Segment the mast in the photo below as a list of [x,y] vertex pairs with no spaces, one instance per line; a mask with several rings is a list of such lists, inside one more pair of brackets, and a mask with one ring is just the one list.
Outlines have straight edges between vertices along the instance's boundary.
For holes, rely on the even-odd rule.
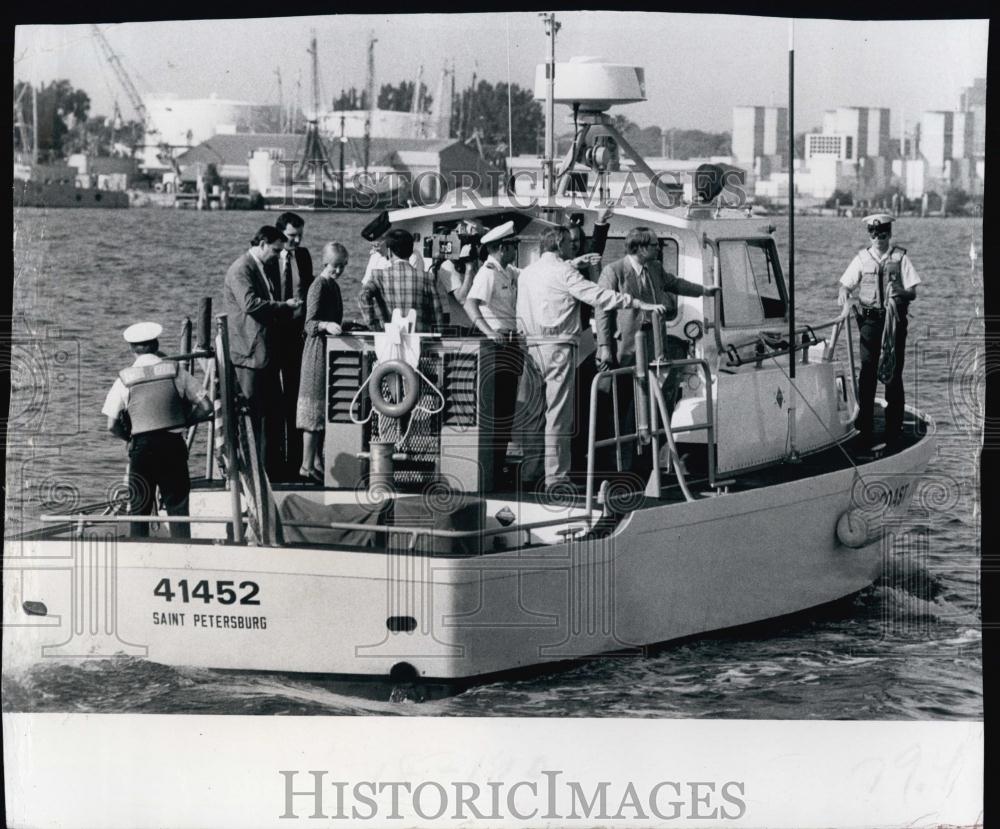
[[275,73],[277,77],[278,93],[279,103],[278,101],[279,111],[279,133],[286,133],[285,122],[284,103],[281,72],[279,65],[275,70]]
[[32,149],[31,151],[32,165],[37,167],[38,161],[38,116],[37,91],[34,84],[31,84],[32,98]]
[[547,86],[546,90],[545,131],[545,144],[543,166],[543,183],[546,196],[552,195],[554,190],[554,157],[555,153],[554,138],[554,91],[555,69],[555,44],[556,34],[561,26],[556,20],[554,12],[542,14],[549,42],[549,54],[546,64],[546,76]]
[[[448,109],[449,115],[447,131],[447,136],[439,136],[451,138],[451,117],[455,102],[455,96],[456,92],[455,87],[456,72],[454,59],[452,59],[451,74],[450,92],[451,108]],[[456,131],[456,135],[460,132],[461,125],[459,120]],[[459,106],[459,115],[461,112],[461,103]]]
[[341,113],[340,120],[340,136],[339,159],[339,181],[341,197],[343,197],[344,189],[345,146],[346,142],[345,131],[345,115]]
[[297,129],[298,117],[302,110],[301,102],[302,96],[301,68],[298,73],[296,84],[296,96],[294,105],[294,109],[291,114],[290,122],[291,122],[293,131]]
[[794,114],[794,19],[789,19],[788,75],[789,79],[788,102],[788,155],[789,173],[788,178],[789,216],[788,281],[789,338],[789,395],[787,444],[786,461],[792,463],[801,462],[796,443],[796,416],[798,391],[795,383],[796,369],[795,296],[794,286],[795,268],[794,253],[794,171],[795,149]]
[[316,191],[322,190],[322,183],[325,176],[333,180],[332,166],[319,133],[320,101],[317,39],[313,29],[310,47],[307,51],[311,58],[313,105],[312,116],[308,122],[305,147],[298,171],[298,177],[308,176],[311,171],[315,177],[314,182]]
[[313,100],[313,108],[314,118],[318,122],[320,105],[319,96],[319,79],[317,42],[315,29],[313,29],[308,53],[311,57],[312,86]]
[[375,72],[374,47],[377,40],[372,32],[369,38],[368,48],[366,89],[367,97],[367,108],[364,127],[363,160],[365,174],[367,175],[370,162],[370,145],[373,114],[375,107]]
[[794,348],[795,344],[794,263],[794,157],[795,150],[794,135],[794,18],[789,23],[788,75],[789,79],[788,134],[789,167],[788,182],[789,214],[788,272],[789,332],[789,344],[791,348],[789,355],[789,377],[794,381],[796,361]]
[[422,64],[419,67],[412,97],[410,114],[417,116],[414,120],[414,124],[420,137],[424,137],[423,123],[422,112],[423,114],[422,99],[422,90],[423,84],[422,80],[424,68]]

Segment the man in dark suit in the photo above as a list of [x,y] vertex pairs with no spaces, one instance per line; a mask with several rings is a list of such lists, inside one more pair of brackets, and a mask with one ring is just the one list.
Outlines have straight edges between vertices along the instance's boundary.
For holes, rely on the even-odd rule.
[[[666,306],[665,321],[677,316],[677,296],[713,296],[719,289],[713,285],[707,287],[681,279],[664,271],[660,259],[659,242],[655,233],[647,227],[634,227],[626,237],[627,256],[604,267],[598,283],[603,288],[632,295],[644,301]],[[647,331],[647,360],[652,359],[652,321],[647,313],[626,308],[606,311],[598,309],[596,313],[597,339],[597,364],[600,369],[632,366],[636,365],[635,336],[638,331]],[[618,378],[619,422],[623,434],[635,432],[634,392],[631,376],[623,375]],[[646,451],[640,456],[635,450],[635,442],[623,445],[624,469],[646,477],[652,466],[650,452]],[[687,340],[667,335],[664,341],[666,359],[682,359],[688,356]],[[675,369],[669,372],[663,387],[665,399],[671,413],[674,406],[680,371]]]
[[276,219],[276,227],[284,236],[284,248],[270,265],[271,279],[276,282],[278,298],[282,300],[297,299],[302,304],[295,308],[289,321],[279,323],[274,333],[275,354],[281,387],[281,398],[283,421],[281,453],[285,467],[281,477],[285,480],[295,479],[302,464],[302,435],[296,427],[296,413],[304,338],[305,305],[309,287],[313,280],[312,258],[308,250],[301,246],[305,221],[296,213],[284,212]]
[[228,318],[230,353],[241,392],[248,402],[255,433],[268,476],[273,479],[282,475],[280,385],[275,351],[274,332],[281,323],[287,323],[301,303],[297,298],[281,300],[268,274],[268,265],[276,259],[284,246],[285,236],[273,226],[263,226],[251,241],[249,250],[234,261],[227,271],[224,289],[224,308]]

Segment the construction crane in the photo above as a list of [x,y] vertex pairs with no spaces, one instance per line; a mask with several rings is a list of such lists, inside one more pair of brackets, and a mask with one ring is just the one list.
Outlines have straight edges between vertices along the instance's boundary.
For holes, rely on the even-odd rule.
[[[22,100],[30,85],[25,82],[14,102],[14,120],[20,136],[20,144],[22,153],[26,153],[30,150],[32,163],[37,163],[37,148],[33,140],[29,141],[27,123],[26,125]],[[34,98],[33,100],[33,111],[35,107]]]
[[158,131],[151,122],[149,113],[137,89],[131,79],[121,60],[97,24],[92,24],[91,29],[106,58],[137,114],[143,129],[146,147],[155,144],[157,148],[157,158],[161,163],[169,165],[179,177],[179,169],[174,160],[173,148],[167,143],[163,141],[157,142],[155,138]]
[[149,118],[147,110],[138,91],[124,67],[119,57],[106,38],[98,25],[92,24],[91,28],[104,54],[133,107],[136,111],[144,128],[148,130],[150,125],[148,123]]

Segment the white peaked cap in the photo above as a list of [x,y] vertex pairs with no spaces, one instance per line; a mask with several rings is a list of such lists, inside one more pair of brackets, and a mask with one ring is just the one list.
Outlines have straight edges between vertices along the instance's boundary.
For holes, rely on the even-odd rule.
[[867,229],[868,228],[883,225],[889,225],[893,223],[894,218],[891,214],[885,213],[877,213],[864,217],[863,221]]
[[163,330],[162,326],[154,322],[144,321],[129,326],[123,333],[124,340],[131,344],[146,342],[158,339]]
[[481,243],[488,244],[496,242],[506,238],[514,236],[514,221],[507,221],[491,230],[481,237]]

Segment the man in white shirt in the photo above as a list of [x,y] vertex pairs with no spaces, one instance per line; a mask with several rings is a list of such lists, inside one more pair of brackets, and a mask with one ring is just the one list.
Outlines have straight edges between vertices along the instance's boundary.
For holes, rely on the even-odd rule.
[[569,259],[572,253],[573,241],[568,228],[560,227],[545,231],[540,242],[541,257],[519,273],[516,305],[517,325],[527,340],[528,354],[524,371],[526,382],[524,456],[521,472],[522,483],[534,481],[541,474],[543,449],[545,489],[572,488],[569,479],[574,393],[575,348],[581,330],[578,303],[583,302],[601,309],[627,308],[665,313],[663,305],[644,302],[628,294],[605,289],[583,277]]
[[885,434],[887,442],[897,439],[902,428],[904,405],[903,372],[909,303],[916,298],[916,286],[921,281],[904,249],[891,245],[893,216],[883,213],[870,215],[863,220],[873,243],[855,256],[841,277],[838,300],[840,305],[854,304],[859,328],[859,346],[861,366],[858,383],[859,413],[856,424],[863,440],[870,442],[873,436],[874,424],[874,398],[880,374],[884,374],[886,395]]
[[[211,416],[212,406],[207,394],[189,373],[175,361],[164,360],[157,354],[162,326],[152,322],[142,322],[125,329],[123,336],[136,357],[131,367],[121,371],[108,393],[102,409],[110,433],[128,442],[129,465],[127,483],[130,515],[152,515],[155,511],[155,490],[159,488],[163,505],[169,516],[187,516],[190,487],[187,446],[183,436],[186,424]],[[190,524],[170,522],[171,538],[190,538]],[[131,536],[148,537],[149,523],[137,522],[130,525]]]
[[458,268],[453,260],[445,259],[439,266],[437,272],[437,285],[443,309],[448,318],[447,327],[452,335],[460,337],[475,336],[476,331],[472,321],[465,308],[465,304],[477,270],[478,260],[473,257],[471,245],[467,244],[461,248]]
[[503,471],[506,454],[511,435],[517,399],[518,384],[523,368],[523,351],[516,335],[516,310],[518,269],[512,263],[516,259],[518,240],[514,233],[514,221],[509,221],[485,233],[481,241],[488,251],[488,257],[476,274],[465,303],[467,313],[473,324],[482,334],[496,343],[495,368],[493,380],[494,408],[494,482],[511,483]]

